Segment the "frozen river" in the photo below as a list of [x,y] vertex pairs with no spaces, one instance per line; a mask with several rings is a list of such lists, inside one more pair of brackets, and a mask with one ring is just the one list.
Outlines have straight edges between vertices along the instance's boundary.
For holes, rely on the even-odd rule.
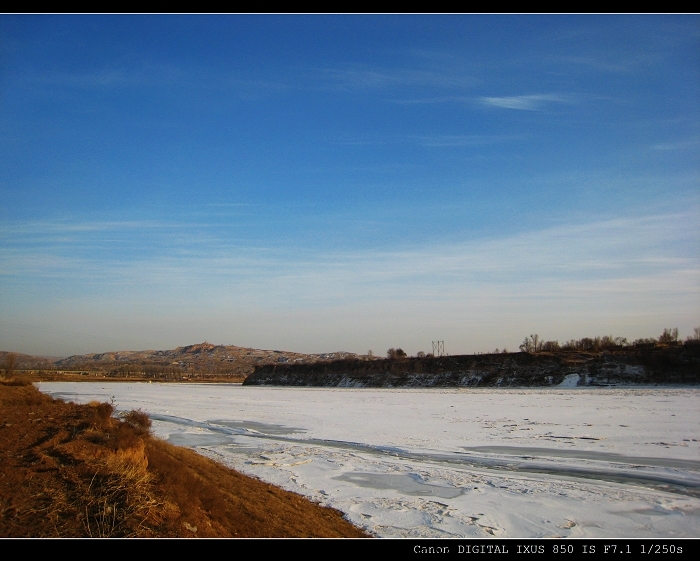
[[655,388],[462,389],[356,389],[138,383],[55,383],[40,383],[41,391],[72,402],[113,401],[120,412],[141,408],[153,418],[153,434],[178,445],[186,446],[229,466],[344,512],[350,521],[381,537],[700,537],[700,389]]

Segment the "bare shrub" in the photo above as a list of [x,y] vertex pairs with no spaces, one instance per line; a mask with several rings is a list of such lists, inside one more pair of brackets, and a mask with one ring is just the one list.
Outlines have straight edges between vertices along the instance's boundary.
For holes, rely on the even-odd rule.
[[121,415],[122,420],[124,421],[141,433],[149,433],[152,423],[152,422],[148,415],[140,409],[136,410],[132,410]]
[[553,340],[555,341],[547,341],[543,343],[542,344],[541,349],[544,351],[551,352],[555,352],[560,350],[560,346],[558,340]]
[[105,428],[108,424],[114,409],[112,405],[108,403],[100,403],[95,401],[89,403],[86,414],[83,421],[79,424],[79,428],[83,429],[83,430],[91,428]]
[[637,346],[644,345],[653,345],[657,343],[658,341],[654,338],[640,338],[633,341],[633,345]]

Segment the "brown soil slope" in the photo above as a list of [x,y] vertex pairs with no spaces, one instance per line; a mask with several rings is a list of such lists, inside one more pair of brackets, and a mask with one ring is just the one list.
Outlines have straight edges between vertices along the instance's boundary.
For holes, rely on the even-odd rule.
[[240,474],[186,449],[178,448],[149,436],[150,421],[143,413],[133,412],[122,421],[111,417],[112,409],[109,404],[78,405],[54,400],[28,385],[0,380],[0,537],[339,537],[367,537],[364,533],[346,521],[338,511],[316,505],[297,495]]

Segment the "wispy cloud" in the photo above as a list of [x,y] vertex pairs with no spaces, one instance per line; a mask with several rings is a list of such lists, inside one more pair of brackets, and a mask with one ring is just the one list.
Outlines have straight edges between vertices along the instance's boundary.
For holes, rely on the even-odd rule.
[[526,135],[430,135],[428,136],[419,136],[413,137],[417,142],[426,147],[445,147],[486,146],[525,139]]
[[557,94],[535,94],[533,95],[510,96],[496,97],[482,97],[478,100],[483,104],[490,106],[509,109],[534,111],[541,110],[547,105],[553,103],[571,103],[570,97]]
[[5,224],[0,227],[0,236],[4,237],[17,236],[24,236],[38,234],[44,234],[48,235],[57,234],[79,232],[89,232],[113,230],[130,230],[139,229],[173,227],[173,223],[167,223],[152,221],[89,221],[81,222],[59,221],[35,221],[31,222],[14,224]]
[[[339,252],[320,254],[315,250],[253,247],[236,245],[210,232],[183,232],[179,235],[169,235],[159,242],[157,254],[137,255],[101,251],[94,254],[70,252],[70,239],[59,252],[48,239],[43,244],[38,237],[29,245],[6,239],[1,252],[4,277],[50,280],[54,276],[79,280],[88,276],[102,279],[109,284],[147,284],[164,282],[170,286],[194,286],[203,282],[224,289],[227,281],[236,282],[239,290],[258,293],[261,298],[270,300],[281,282],[285,283],[285,295],[291,290],[299,297],[364,298],[389,292],[428,295],[449,286],[458,291],[486,284],[505,287],[549,279],[585,281],[606,278],[642,277],[667,270],[698,270],[698,256],[687,251],[697,240],[692,213],[622,219],[553,228],[492,240],[472,240],[450,245],[421,247],[392,252],[380,251]],[[72,243],[89,247],[89,233],[95,225],[75,226],[74,230],[84,232],[88,236]],[[126,238],[116,238],[96,241],[98,247],[121,246]],[[154,243],[135,230],[129,243]]]
[[655,144],[653,147],[655,150],[666,151],[686,150],[691,149],[698,149],[700,146],[700,139],[696,138],[684,140],[673,142],[668,142]]
[[407,105],[426,105],[433,104],[456,103],[464,103],[473,102],[473,98],[466,96],[437,96],[433,97],[414,98],[402,99],[395,99],[391,100],[393,103]]
[[346,68],[332,68],[320,70],[320,75],[330,86],[340,89],[386,89],[398,87],[403,87],[452,88],[471,88],[480,83],[481,81],[471,76],[456,72],[428,69],[377,69],[362,67],[350,67]]
[[[236,245],[210,232],[200,238],[168,236],[170,243],[149,256],[111,251],[125,239],[102,240],[107,245],[76,253],[70,244],[57,249],[49,243],[0,245],[0,309],[5,320],[18,322],[44,317],[47,292],[70,323],[103,326],[107,316],[114,327],[95,332],[143,341],[142,346],[166,345],[153,333],[168,333],[169,340],[215,340],[304,350],[313,339],[316,351],[341,348],[362,351],[372,344],[392,346],[403,332],[401,343],[418,350],[433,333],[444,333],[453,341],[470,341],[466,350],[508,343],[546,324],[548,338],[583,337],[588,326],[631,336],[649,336],[667,319],[688,330],[700,312],[700,267],[696,213],[681,214],[640,216],[549,228],[493,239],[469,239],[460,243],[419,246],[393,251],[333,251]],[[133,230],[141,244],[151,243],[146,230]],[[89,239],[91,230],[75,225],[84,235],[83,242]],[[37,319],[37,325],[50,325]]]
[[146,64],[139,66],[102,67],[82,72],[68,71],[29,71],[16,75],[14,79],[36,84],[43,84],[51,86],[82,88],[98,88],[102,89],[132,87],[142,87],[165,86],[176,84],[186,84],[201,83],[201,80],[193,80],[193,73],[172,65],[157,65]]
[[552,57],[552,61],[561,62],[570,65],[575,65],[587,68],[596,71],[609,73],[622,74],[630,72],[632,64],[619,61],[610,61],[599,58],[588,56],[565,56],[561,57]]

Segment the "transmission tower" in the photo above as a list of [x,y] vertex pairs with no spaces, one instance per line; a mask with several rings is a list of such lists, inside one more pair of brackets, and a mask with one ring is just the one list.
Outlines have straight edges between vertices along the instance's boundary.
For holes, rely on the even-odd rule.
[[432,352],[433,356],[443,356],[445,355],[444,346],[444,341],[432,341]]

